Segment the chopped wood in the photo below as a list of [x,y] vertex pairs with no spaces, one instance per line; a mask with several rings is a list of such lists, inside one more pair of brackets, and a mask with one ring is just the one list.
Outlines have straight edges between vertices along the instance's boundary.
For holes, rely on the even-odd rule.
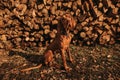
[[[8,5],[9,1],[1,1],[0,12],[0,41],[4,41],[5,43],[9,42],[12,46],[13,47],[21,48],[24,47],[34,47],[32,46],[39,47],[44,45],[48,45],[55,37],[57,32],[57,25],[59,22],[60,17],[65,13],[70,13],[75,19],[77,23],[75,29],[71,32],[74,36],[72,42],[70,43],[81,45],[85,44],[90,45],[97,43],[98,44],[113,44],[119,40],[120,38],[120,15],[119,17],[120,11],[120,1],[118,0],[85,0],[74,0],[70,1],[58,0],[44,0],[39,3],[35,2],[37,1],[27,0],[20,0],[16,1],[14,0],[10,0],[11,3],[9,4]],[[2,48],[5,46],[1,46]]]
[[85,38],[86,37],[86,33],[85,32],[81,32],[80,35],[80,37]]

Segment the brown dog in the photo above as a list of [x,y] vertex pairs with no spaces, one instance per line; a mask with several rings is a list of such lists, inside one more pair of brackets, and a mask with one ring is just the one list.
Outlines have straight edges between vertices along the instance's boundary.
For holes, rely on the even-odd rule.
[[65,14],[60,18],[57,28],[57,33],[55,38],[52,43],[48,46],[44,53],[45,63],[46,65],[50,64],[49,65],[52,63],[53,59],[53,55],[56,51],[60,53],[62,57],[63,63],[65,70],[69,71],[70,70],[72,69],[68,67],[66,61],[65,50],[68,54],[69,58],[72,63],[73,61],[73,60],[70,53],[69,48],[70,43],[72,38],[72,33],[71,35],[70,30],[73,30],[76,24],[75,20],[74,19],[70,14],[67,13]]

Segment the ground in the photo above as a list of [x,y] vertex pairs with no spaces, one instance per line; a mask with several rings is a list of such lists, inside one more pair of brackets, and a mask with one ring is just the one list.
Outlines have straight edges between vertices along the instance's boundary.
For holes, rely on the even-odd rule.
[[74,63],[70,63],[68,59],[67,61],[68,65],[73,69],[69,72],[66,72],[63,67],[62,61],[60,56],[58,55],[60,54],[56,54],[56,58],[54,62],[54,64],[56,63],[59,65],[55,66],[54,65],[50,67],[44,65],[43,64],[41,68],[35,69],[29,71],[23,72],[20,70],[27,68],[39,65],[40,64],[43,62],[43,56],[44,48],[39,48],[39,51],[38,48],[26,48],[25,51],[21,52],[16,50],[17,51],[6,51],[1,49],[0,52],[0,79],[3,80],[120,80],[120,44],[116,44],[114,45],[110,45],[104,46],[100,45],[90,46],[85,46],[79,47],[81,46],[75,46],[71,45],[70,48],[71,53],[75,61]]

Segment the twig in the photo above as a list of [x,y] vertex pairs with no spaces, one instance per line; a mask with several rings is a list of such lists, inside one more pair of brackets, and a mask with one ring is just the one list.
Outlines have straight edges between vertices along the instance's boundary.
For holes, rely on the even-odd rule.
[[41,68],[42,64],[39,65],[34,67],[32,67],[20,70],[23,72],[29,71],[35,69]]
[[26,51],[21,49],[12,49],[12,51],[14,51],[24,53],[28,54],[29,52]]

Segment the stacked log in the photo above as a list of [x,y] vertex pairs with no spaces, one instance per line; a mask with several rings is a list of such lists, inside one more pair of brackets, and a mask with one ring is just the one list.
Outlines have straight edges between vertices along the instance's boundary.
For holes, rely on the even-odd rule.
[[41,0],[10,0],[8,1],[4,0],[0,0],[0,48],[4,48],[3,44],[5,43],[7,47],[8,42],[10,44],[8,48],[13,47],[19,48],[30,47],[36,47],[45,46],[49,44],[55,37],[57,32],[56,28],[57,28],[58,21],[61,15],[62,15],[66,12],[67,12],[74,16],[75,19],[77,23],[75,30],[71,33],[75,34],[71,43],[76,44],[82,45],[85,44],[90,45],[98,43],[99,44],[114,44],[115,42],[120,40],[120,0]]
[[[88,45],[94,44],[96,42],[100,44],[113,44],[119,39],[118,36],[119,38],[119,33],[118,29],[120,26],[120,17],[119,12],[120,14],[119,10],[120,10],[119,8],[120,6],[118,2],[120,2],[120,1],[104,0],[86,0],[88,1],[83,1],[83,12],[84,10],[87,16],[85,20],[81,22],[82,21],[79,21],[79,16],[78,19],[78,23],[80,23],[76,26],[80,28],[79,35],[75,35],[80,37],[78,37],[78,38]],[[81,19],[80,20],[85,19],[83,18]]]

